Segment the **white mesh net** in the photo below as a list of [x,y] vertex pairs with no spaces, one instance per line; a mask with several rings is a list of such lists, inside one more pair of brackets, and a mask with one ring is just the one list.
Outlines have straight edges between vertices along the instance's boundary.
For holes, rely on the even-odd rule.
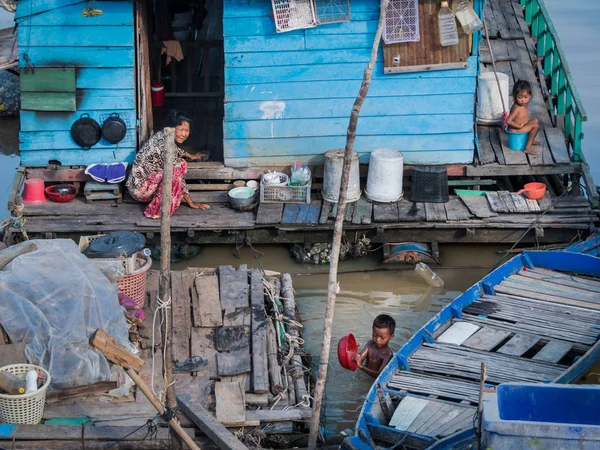
[[405,42],[414,42],[420,40],[418,5],[418,0],[390,0],[388,6],[383,34],[383,39],[386,44],[400,43]]
[[277,32],[282,32],[305,28],[316,27],[316,18],[312,0],[272,0],[272,5]]
[[350,0],[315,0],[315,5],[317,21],[319,24],[323,24],[341,22],[346,22],[350,21]]

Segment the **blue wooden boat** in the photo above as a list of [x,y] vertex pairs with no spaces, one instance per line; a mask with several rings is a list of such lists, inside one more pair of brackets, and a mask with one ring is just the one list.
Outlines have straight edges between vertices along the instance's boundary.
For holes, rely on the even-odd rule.
[[[368,394],[357,422],[355,436],[345,439],[343,447],[348,449],[387,448],[428,449],[469,449],[474,441],[474,426],[479,395],[480,366],[483,360],[487,367],[487,384],[493,387],[502,383],[574,383],[586,373],[600,356],[600,259],[591,255],[566,251],[534,251],[520,254],[493,271],[450,303],[412,336],[378,377]],[[582,245],[583,250],[593,244]]]

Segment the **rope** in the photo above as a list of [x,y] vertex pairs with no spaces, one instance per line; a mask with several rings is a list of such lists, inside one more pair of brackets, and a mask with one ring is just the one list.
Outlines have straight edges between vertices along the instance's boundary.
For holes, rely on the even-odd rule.
[[[163,301],[157,296],[157,302],[158,306],[154,312],[152,332],[152,363],[151,384],[151,388],[156,397],[160,399],[161,403],[165,403],[163,396],[166,395],[167,384],[166,375],[166,362],[165,358],[166,346],[166,339],[162,339],[163,345],[162,351],[163,367],[163,374],[165,374],[163,380],[164,387],[158,395],[154,389],[155,358],[154,350],[155,348],[155,335],[157,314],[162,310],[169,310],[171,307],[171,297],[169,296],[167,301]],[[161,319],[160,325],[165,325],[166,334],[169,328],[168,323]]]
[[24,205],[15,205],[11,216],[3,220],[0,224],[0,228],[4,231],[8,230],[9,228],[13,228],[19,230],[26,240],[30,240],[29,239],[25,226],[28,220],[24,218],[22,214],[24,209]]
[[[154,422],[162,415],[158,414],[154,418],[146,420],[147,422],[118,440],[114,441],[111,445],[107,447],[107,450],[113,447],[126,439],[141,429],[147,427],[146,435],[141,440],[145,440],[148,438],[152,439],[156,439],[158,432],[158,428]],[[167,410],[166,412],[171,410]]]

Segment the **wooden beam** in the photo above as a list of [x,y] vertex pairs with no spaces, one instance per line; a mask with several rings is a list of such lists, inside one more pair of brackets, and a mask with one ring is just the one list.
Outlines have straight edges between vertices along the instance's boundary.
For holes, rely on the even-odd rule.
[[127,369],[133,369],[139,372],[144,364],[142,359],[135,355],[120,343],[101,329],[97,329],[93,335],[90,342],[92,346],[101,351],[108,360]]
[[575,163],[570,164],[560,164],[549,166],[541,165],[535,166],[531,166],[527,164],[514,165],[489,164],[481,166],[467,166],[465,176],[505,176],[528,175],[570,174],[573,173],[581,173],[581,164]]
[[102,381],[86,385],[71,387],[72,388],[49,390],[46,395],[46,400],[61,400],[78,397],[107,392],[118,387],[118,383],[114,381]]
[[25,254],[30,253],[37,250],[37,245],[31,242],[26,241],[16,245],[12,246],[0,251],[0,270],[1,270],[12,261],[18,257]]
[[179,406],[183,413],[205,434],[223,450],[247,450],[247,448],[198,402],[192,401],[191,396],[187,395],[177,395],[177,401]]

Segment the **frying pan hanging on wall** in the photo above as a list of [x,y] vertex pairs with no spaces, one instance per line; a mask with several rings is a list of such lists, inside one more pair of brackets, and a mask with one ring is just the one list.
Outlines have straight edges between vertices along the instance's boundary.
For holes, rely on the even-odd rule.
[[125,121],[120,117],[118,113],[113,113],[105,120],[102,126],[102,135],[106,141],[112,144],[116,144],[124,139],[127,131],[127,127]]
[[74,122],[71,128],[71,136],[74,142],[85,150],[89,149],[94,145],[98,143],[101,137],[101,128],[97,121],[91,118],[89,114],[83,113],[79,119]]

